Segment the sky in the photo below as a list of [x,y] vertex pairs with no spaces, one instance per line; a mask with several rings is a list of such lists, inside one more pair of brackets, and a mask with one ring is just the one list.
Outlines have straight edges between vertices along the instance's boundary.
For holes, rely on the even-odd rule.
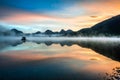
[[92,26],[106,19],[110,18],[114,16],[119,15],[120,9],[120,0],[0,0],[0,27],[4,27],[8,29],[16,28],[17,29],[22,31],[26,33],[32,33],[38,31],[44,32],[45,31],[49,29],[50,30],[55,31],[59,31],[62,29],[68,30],[69,29],[75,31],[79,30],[83,28],[87,28]]

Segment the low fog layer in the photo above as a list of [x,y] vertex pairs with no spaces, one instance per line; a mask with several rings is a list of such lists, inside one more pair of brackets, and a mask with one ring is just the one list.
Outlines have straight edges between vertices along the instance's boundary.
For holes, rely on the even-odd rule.
[[[120,42],[120,38],[118,37],[26,37],[27,41],[92,41],[105,42]],[[0,37],[0,42],[5,41],[16,41],[16,40],[20,41],[22,37]]]
[[46,45],[45,49],[47,46],[51,46],[53,44],[58,44],[62,47],[67,46],[69,47],[73,45],[77,45],[84,48],[88,48],[94,50],[94,51],[110,58],[115,60],[120,61],[119,55],[120,49],[120,38],[114,37],[27,37],[27,38],[26,42],[22,41],[21,38],[22,37],[1,37],[0,42],[0,55],[2,52],[21,50],[32,50],[36,49],[39,50],[41,45],[42,49],[43,48],[42,44],[45,44]]
[[99,41],[97,42],[101,41],[99,42],[104,41],[114,41],[112,42],[120,41],[120,38],[116,37],[28,37],[28,40],[41,41]]

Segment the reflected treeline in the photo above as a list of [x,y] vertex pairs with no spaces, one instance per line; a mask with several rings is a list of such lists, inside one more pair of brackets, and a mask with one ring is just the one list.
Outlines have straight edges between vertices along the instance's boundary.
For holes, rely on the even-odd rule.
[[[85,48],[89,48],[95,51],[96,52],[108,57],[114,60],[120,61],[120,42],[110,42],[98,41],[94,42],[96,41],[70,41],[66,40],[62,41],[44,41],[30,40],[26,41],[28,42],[32,42],[38,44],[44,43],[45,45],[50,46],[53,44],[60,44],[62,47],[66,45],[67,46],[77,45]],[[5,46],[11,45],[12,46],[16,46],[25,42],[20,41],[5,41],[0,43],[1,45],[0,44],[0,49],[5,48]]]
[[108,57],[114,60],[120,61],[120,43],[118,42],[94,42],[90,41],[92,42],[81,42],[77,44],[82,47],[89,48],[98,53]]
[[53,44],[60,44],[62,46],[66,46],[64,45],[68,46],[77,45],[85,48],[89,48],[95,51],[96,52],[108,57],[114,60],[120,61],[120,42],[110,42],[98,41],[94,42],[96,41],[31,41],[36,43],[39,44],[43,43],[46,44],[48,46],[52,45]]
[[11,40],[3,40],[5,41],[0,41],[0,50],[1,50],[9,46],[15,46],[19,45],[23,43],[23,41],[19,40],[13,40],[15,41]]

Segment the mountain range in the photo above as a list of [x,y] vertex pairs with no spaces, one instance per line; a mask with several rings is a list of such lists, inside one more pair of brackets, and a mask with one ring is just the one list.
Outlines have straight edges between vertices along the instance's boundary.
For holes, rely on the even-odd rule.
[[[40,32],[40,31],[33,33],[26,34],[21,31],[20,31],[16,29],[7,30],[2,28],[0,28],[4,30],[0,30],[0,35],[7,36],[50,36],[48,37],[57,36],[119,36],[120,34],[120,15],[116,15],[118,16],[115,16],[111,18],[101,22],[95,25],[90,28],[86,28],[76,31],[69,30],[65,31],[63,28],[60,32],[54,32],[50,30],[46,30],[45,32]],[[0,27],[2,27],[1,24]]]
[[90,28],[85,28],[78,31],[77,30],[77,34],[79,34],[85,36],[102,36],[100,35],[109,36],[119,36],[120,34],[120,15],[116,15],[118,16],[115,16],[111,18],[101,22],[95,25]]

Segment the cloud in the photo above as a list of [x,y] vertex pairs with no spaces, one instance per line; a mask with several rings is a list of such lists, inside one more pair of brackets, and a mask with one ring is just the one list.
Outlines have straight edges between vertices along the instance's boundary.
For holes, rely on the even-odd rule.
[[118,0],[104,0],[106,1],[102,0],[101,1],[97,0],[100,2],[88,3],[83,4],[83,5],[87,12],[86,14],[90,15],[94,15],[92,14],[100,16],[103,15],[115,15],[119,14],[120,10],[120,1]]
[[25,33],[31,33],[39,31],[43,32],[47,30],[58,31],[60,31],[62,29],[68,30],[69,29],[78,30],[79,28],[79,26],[75,28],[73,27],[76,25],[72,24],[63,23],[52,21],[54,22],[42,22],[39,24],[30,24],[22,25],[14,24],[10,24],[2,22],[0,23],[4,28],[9,29],[9,30],[14,28],[24,32]]
[[[9,25],[13,25],[8,27],[10,27],[14,26],[19,29],[28,32],[33,32],[38,30],[43,31],[47,30],[45,29],[50,29],[54,31],[56,31],[62,29],[66,29],[78,30],[82,28],[90,27],[102,21],[111,17],[119,14],[120,10],[120,1],[118,0],[55,0],[53,2],[48,2],[46,3],[42,0],[44,2],[40,3],[40,4],[44,3],[46,7],[42,6],[44,7],[37,6],[36,1],[35,3],[32,3],[35,4],[35,8],[31,8],[32,0],[30,0],[29,4],[25,6],[25,5],[24,4],[28,3],[28,1],[24,2],[23,0],[14,0],[15,2],[13,5],[13,2],[8,4],[8,6],[11,6],[11,8],[9,7],[3,8],[2,6],[0,9],[0,22],[8,23]],[[7,3],[8,0],[4,0],[4,5],[7,5],[8,1]],[[18,1],[17,3],[19,3],[19,1],[21,1],[21,3],[20,4],[17,5],[16,3],[16,1]],[[61,1],[59,4],[57,1]],[[25,7],[27,9],[25,9],[21,7]],[[30,8],[30,9],[27,7],[26,6],[29,6]],[[41,0],[37,0],[38,2]],[[50,5],[53,7],[48,7],[50,6]],[[46,11],[42,11],[42,9],[44,10]],[[16,7],[15,5],[16,4],[17,6]],[[53,0],[48,0],[51,1]],[[23,1],[24,3],[22,3]],[[13,7],[15,8],[12,8]],[[17,8],[18,7],[20,8]]]
[[64,7],[64,8],[60,10],[51,11],[44,13],[47,15],[51,15],[52,16],[53,15],[57,17],[68,18],[76,17],[82,15],[84,15],[85,10],[84,9],[82,6],[80,7],[76,4],[68,7]]
[[92,18],[97,18],[99,16],[89,16]]

